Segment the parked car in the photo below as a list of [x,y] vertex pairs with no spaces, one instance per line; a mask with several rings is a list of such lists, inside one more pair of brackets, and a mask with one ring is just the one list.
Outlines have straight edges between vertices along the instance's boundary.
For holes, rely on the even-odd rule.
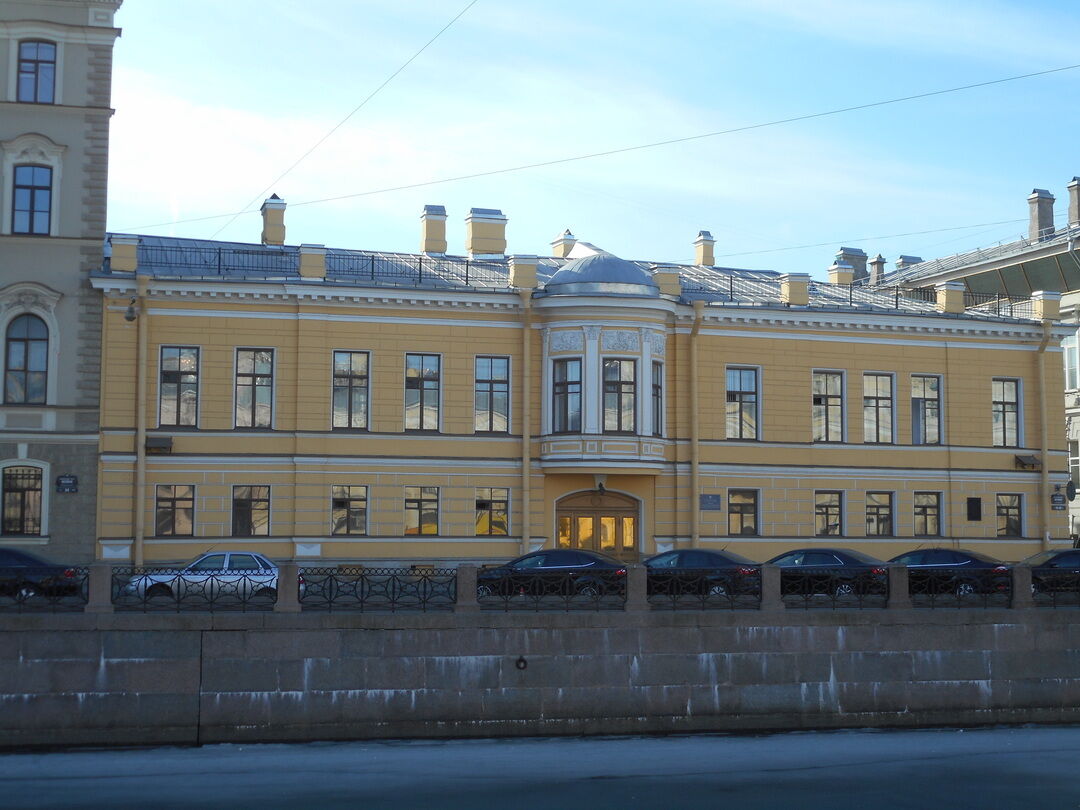
[[182,600],[186,597],[216,601],[223,599],[246,601],[252,597],[275,600],[278,586],[278,567],[261,554],[247,551],[211,551],[178,568],[136,574],[123,589],[123,594],[145,600],[164,598]]
[[79,595],[84,587],[85,579],[79,577],[74,567],[53,563],[24,551],[13,549],[0,549],[0,595],[13,598],[21,603],[40,595],[52,599]]
[[893,558],[890,563],[907,565],[909,572],[910,593],[915,594],[953,594],[960,596],[979,594],[1008,593],[1011,589],[1011,570],[1004,562],[983,553],[965,550],[941,548],[926,548],[903,553]]
[[686,549],[663,552],[643,561],[648,570],[647,587],[648,595],[659,594],[670,596],[690,595],[709,596],[759,595],[761,587],[760,569],[758,564],[734,552],[723,550]]
[[626,571],[625,563],[601,553],[585,550],[554,549],[535,552],[524,555],[501,565],[482,567],[477,573],[477,597],[481,599],[489,597],[519,595],[542,596],[546,595],[595,597],[625,593]]
[[861,595],[883,595],[888,593],[888,570],[885,562],[859,551],[847,549],[823,548],[811,548],[789,551],[779,555],[766,563],[781,568],[781,594],[786,595],[828,595],[838,597]]
[[1080,591],[1080,550],[1072,549],[1042,551],[1021,561],[1031,567],[1032,594]]

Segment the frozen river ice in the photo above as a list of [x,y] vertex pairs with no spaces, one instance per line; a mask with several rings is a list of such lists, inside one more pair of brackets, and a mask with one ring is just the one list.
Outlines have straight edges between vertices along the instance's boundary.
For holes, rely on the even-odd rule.
[[1080,808],[1080,727],[1005,727],[961,730],[807,732],[751,736],[710,735],[655,737],[549,738],[244,745],[9,754],[0,756],[0,807],[9,808],[310,808],[448,808],[528,810],[535,808],[738,808],[744,810],[759,808],[979,808],[985,810]]

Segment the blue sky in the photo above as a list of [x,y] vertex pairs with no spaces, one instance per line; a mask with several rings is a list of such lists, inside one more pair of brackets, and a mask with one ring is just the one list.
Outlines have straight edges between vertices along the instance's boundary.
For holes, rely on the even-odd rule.
[[[665,3],[549,0],[481,0],[311,156],[273,187],[287,202],[288,242],[395,251],[417,251],[422,205],[446,205],[450,251],[461,253],[469,207],[501,208],[508,215],[508,252],[542,254],[563,229],[626,258],[689,262],[698,229],[712,230],[719,264],[822,275],[841,243],[894,259],[902,253],[930,258],[1017,237],[1026,222],[898,238],[870,237],[1025,218],[1032,187],[1050,188],[1064,216],[1067,181],[1080,172],[1075,133],[1080,131],[1079,70],[814,120],[557,166],[306,206],[297,203],[702,133],[1080,63],[1080,5],[1068,1],[918,0],[671,0]],[[357,0],[127,0],[116,17],[124,32],[115,50],[109,229],[210,238],[228,219],[146,226],[240,210],[465,6],[467,0],[364,2]],[[258,241],[259,214],[238,216],[216,238]],[[777,250],[817,242],[829,246]]]

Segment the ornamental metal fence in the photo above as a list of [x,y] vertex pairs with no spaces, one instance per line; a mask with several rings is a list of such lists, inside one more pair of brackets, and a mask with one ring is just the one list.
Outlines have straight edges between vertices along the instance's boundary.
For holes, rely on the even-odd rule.
[[341,611],[452,611],[457,598],[457,570],[413,567],[389,568],[376,568],[360,566],[337,566],[339,567],[302,568],[301,572],[305,585],[300,597],[300,603],[303,610],[336,612]]
[[748,566],[728,569],[676,568],[647,572],[647,601],[652,609],[729,609],[759,609],[761,602],[761,568]]
[[1080,608],[1080,572],[1048,568],[1033,568],[1031,587],[1032,599],[1036,607],[1045,608]]
[[88,581],[89,569],[84,567],[43,566],[41,567],[12,566],[0,568],[0,612],[30,613],[41,612],[83,612],[88,600]]
[[278,572],[260,569],[245,571],[197,571],[189,569],[146,567],[115,567],[112,573],[112,603],[116,609],[149,612],[228,611],[248,612],[273,610],[277,600]]
[[584,574],[576,572],[542,572],[530,573],[494,568],[481,568],[477,573],[477,600],[481,609],[508,611],[579,611],[624,610],[626,601],[626,569],[597,570]]
[[1011,570],[1003,566],[998,568],[958,570],[954,567],[929,567],[909,568],[908,579],[912,606],[918,608],[995,608],[1011,606],[1012,588]]
[[781,571],[781,596],[786,609],[859,609],[887,607],[889,589],[887,568],[874,566],[845,566],[841,568],[799,568],[795,570],[786,569]]

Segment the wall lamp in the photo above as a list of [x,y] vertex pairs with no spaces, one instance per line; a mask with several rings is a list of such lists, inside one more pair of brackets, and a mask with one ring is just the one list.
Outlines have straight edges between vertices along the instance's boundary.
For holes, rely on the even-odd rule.
[[135,306],[137,299],[136,297],[132,297],[126,310],[124,316],[125,321],[130,322],[134,322],[137,318],[137,314]]

